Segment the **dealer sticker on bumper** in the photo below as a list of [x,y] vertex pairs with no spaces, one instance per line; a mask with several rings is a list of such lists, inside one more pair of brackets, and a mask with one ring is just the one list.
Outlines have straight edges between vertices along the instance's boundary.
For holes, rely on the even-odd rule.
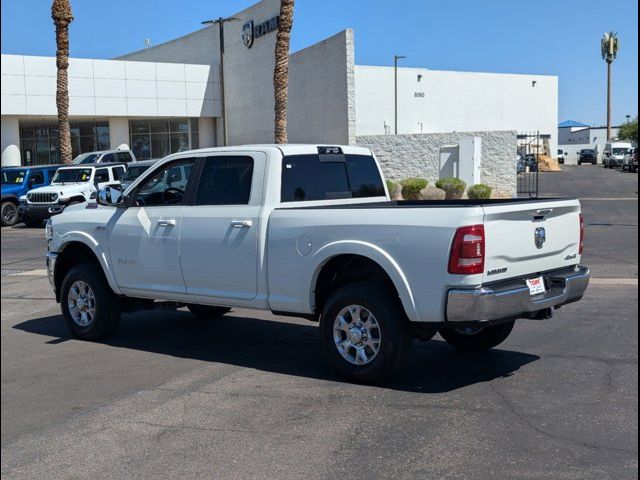
[[545,282],[544,284],[544,279],[541,275],[541,277],[526,280],[526,283],[529,289],[531,297],[540,294],[546,293]]

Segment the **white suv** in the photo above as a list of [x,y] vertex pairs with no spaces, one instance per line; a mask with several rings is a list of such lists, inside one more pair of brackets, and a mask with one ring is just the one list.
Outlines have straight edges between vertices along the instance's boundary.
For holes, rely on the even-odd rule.
[[77,165],[105,163],[122,163],[127,164],[133,162],[137,162],[135,155],[130,150],[107,150],[103,151],[88,152],[78,155],[72,162],[72,164]]
[[44,220],[62,212],[67,207],[87,201],[90,197],[102,187],[109,184],[118,184],[126,171],[126,164],[92,164],[62,167],[58,169],[50,185],[31,190],[21,199],[19,211],[22,219],[28,226],[40,226]]

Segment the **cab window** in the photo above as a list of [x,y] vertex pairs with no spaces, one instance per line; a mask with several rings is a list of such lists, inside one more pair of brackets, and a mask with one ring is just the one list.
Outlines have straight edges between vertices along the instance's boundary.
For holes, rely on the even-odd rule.
[[128,163],[132,161],[131,155],[127,152],[119,152],[118,151],[117,156],[119,162]]
[[123,166],[117,166],[112,169],[113,177],[114,181],[120,181],[123,177],[125,173],[125,167]]
[[94,183],[103,183],[108,182],[110,181],[108,169],[104,168],[106,169],[97,169],[95,173],[94,179]]
[[135,194],[134,205],[147,207],[156,206],[165,206],[182,205],[189,185],[191,175],[190,174],[195,161],[194,159],[184,159],[165,165],[150,175],[139,188]]
[[218,156],[216,157],[208,157],[205,161],[204,166],[197,189],[195,205],[245,205],[249,203],[250,198],[254,163],[253,158],[245,156]]

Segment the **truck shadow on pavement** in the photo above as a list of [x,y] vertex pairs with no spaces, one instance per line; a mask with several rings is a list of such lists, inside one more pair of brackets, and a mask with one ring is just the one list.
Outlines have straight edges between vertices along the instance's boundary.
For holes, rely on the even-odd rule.
[[[219,319],[204,320],[194,318],[189,312],[146,312],[124,315],[116,333],[100,343],[105,345],[188,359],[246,367],[262,371],[330,381],[344,381],[333,372],[324,359],[315,323],[302,324],[237,316],[232,312]],[[465,354],[457,352],[437,337],[426,343],[416,341],[408,364],[401,373],[380,387],[410,392],[441,393],[511,375],[524,366],[541,358],[537,356],[498,348],[483,354]],[[59,314],[25,321],[12,327],[26,332],[51,337],[46,343],[53,344],[79,341],[70,336]]]

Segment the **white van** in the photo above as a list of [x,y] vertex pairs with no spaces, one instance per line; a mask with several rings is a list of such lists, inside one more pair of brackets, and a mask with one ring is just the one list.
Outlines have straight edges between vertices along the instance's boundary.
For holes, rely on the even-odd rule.
[[615,168],[622,167],[623,165],[625,155],[633,148],[630,142],[608,142],[605,147],[603,154],[603,162],[604,168]]

